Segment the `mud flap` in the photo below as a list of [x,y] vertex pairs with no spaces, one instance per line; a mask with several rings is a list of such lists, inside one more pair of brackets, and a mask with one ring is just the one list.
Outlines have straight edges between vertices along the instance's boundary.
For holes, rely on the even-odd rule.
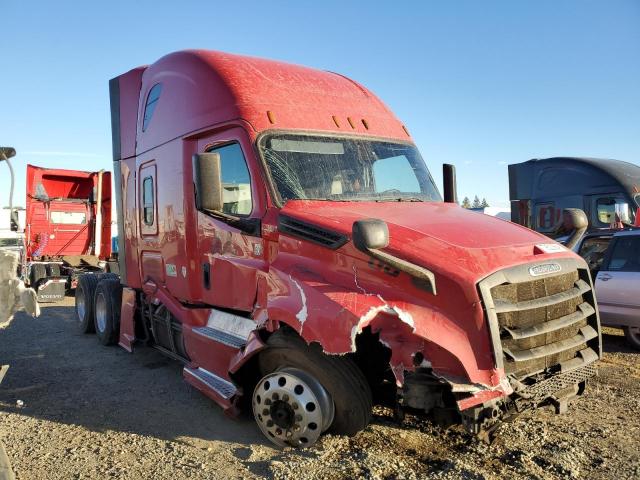
[[66,279],[62,278],[47,278],[49,279],[44,279],[36,286],[37,300],[40,303],[52,303],[60,301],[64,299],[66,291]]

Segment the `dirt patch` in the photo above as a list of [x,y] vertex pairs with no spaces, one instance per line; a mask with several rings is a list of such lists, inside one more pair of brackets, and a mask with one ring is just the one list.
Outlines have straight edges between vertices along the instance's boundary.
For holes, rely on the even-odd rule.
[[532,412],[503,427],[499,438],[491,447],[477,442],[459,429],[442,430],[427,421],[411,417],[400,427],[387,409],[376,407],[372,424],[354,438],[325,436],[314,449],[302,450],[278,450],[265,441],[251,419],[229,420],[214,403],[182,381],[181,366],[149,348],[138,348],[133,355],[115,347],[101,347],[94,336],[76,333],[72,298],[44,309],[40,319],[18,314],[10,327],[0,333],[0,362],[12,365],[0,390],[0,432],[18,479],[73,478],[77,479],[128,478],[180,479],[185,478],[284,478],[311,479],[374,478],[387,479],[450,478],[640,478],[640,355],[626,346],[620,330],[604,329],[605,359],[600,363],[599,376],[590,382],[586,395],[575,402],[567,415],[556,416],[549,411]]

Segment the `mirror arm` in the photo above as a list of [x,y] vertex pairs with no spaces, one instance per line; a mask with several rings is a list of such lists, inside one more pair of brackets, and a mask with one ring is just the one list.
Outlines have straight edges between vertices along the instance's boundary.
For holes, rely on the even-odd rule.
[[375,258],[388,264],[399,270],[408,274],[417,280],[421,286],[425,286],[428,291],[434,295],[437,295],[435,277],[434,273],[429,270],[389,254],[380,250],[371,249],[367,249],[367,253]]

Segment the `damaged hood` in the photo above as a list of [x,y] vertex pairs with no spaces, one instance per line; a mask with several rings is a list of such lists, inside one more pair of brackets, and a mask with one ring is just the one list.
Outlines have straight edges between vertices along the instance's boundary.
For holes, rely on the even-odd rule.
[[296,200],[287,202],[281,213],[350,237],[353,221],[369,218],[375,218],[385,221],[389,226],[390,244],[384,251],[439,273],[461,277],[474,283],[499,269],[531,261],[543,260],[550,256],[574,256],[565,248],[556,253],[546,253],[535,245],[556,243],[549,238],[516,224],[462,208],[454,204],[435,202],[345,202]]

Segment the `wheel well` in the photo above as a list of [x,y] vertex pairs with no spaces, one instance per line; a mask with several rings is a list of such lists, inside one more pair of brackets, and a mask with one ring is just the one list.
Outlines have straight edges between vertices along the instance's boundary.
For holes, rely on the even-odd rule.
[[[380,401],[386,403],[395,401],[396,388],[393,373],[390,366],[391,350],[380,341],[378,333],[373,334],[368,326],[355,339],[356,351],[344,355],[351,358],[367,380],[376,401]],[[262,351],[251,358],[233,375],[233,379],[242,387],[244,397],[242,401],[243,406],[250,404],[251,393],[261,377],[258,365],[259,357]],[[323,350],[318,342],[307,343],[293,327],[281,322],[279,328],[273,332],[262,330],[258,332],[261,339],[266,343],[269,337],[278,332],[286,336],[290,336],[292,344],[305,345],[310,348]]]

